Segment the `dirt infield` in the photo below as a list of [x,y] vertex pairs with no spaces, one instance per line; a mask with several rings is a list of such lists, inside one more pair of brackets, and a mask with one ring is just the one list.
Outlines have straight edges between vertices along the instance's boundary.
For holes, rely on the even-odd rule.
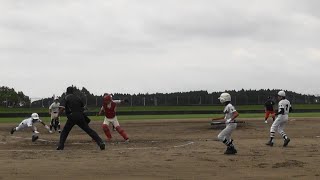
[[[320,171],[318,167],[320,160],[319,146],[320,136],[320,119],[298,119],[289,122],[286,128],[286,132],[292,140],[287,148],[282,148],[282,139],[277,135],[274,147],[268,147],[264,145],[268,139],[269,124],[264,124],[264,120],[247,120],[245,125],[237,129],[233,135],[238,151],[238,155],[224,155],[225,146],[220,142],[216,141],[216,137],[220,130],[211,128],[207,120],[173,120],[133,122],[121,123],[123,127],[127,132],[131,140],[130,144],[125,144],[117,133],[113,131],[114,141],[108,144],[106,151],[100,151],[87,135],[77,127],[72,130],[67,141],[64,152],[55,150],[59,135],[58,133],[52,134],[47,133],[39,124],[38,128],[41,133],[38,142],[31,143],[31,133],[27,131],[16,132],[10,136],[9,130],[17,124],[0,124],[0,166],[0,179],[102,179],[186,179],[312,179],[320,179]],[[99,122],[93,122],[92,127],[104,138]]]

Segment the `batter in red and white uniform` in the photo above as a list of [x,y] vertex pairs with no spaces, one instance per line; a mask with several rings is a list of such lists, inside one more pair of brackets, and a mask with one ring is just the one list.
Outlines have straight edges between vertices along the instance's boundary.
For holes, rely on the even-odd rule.
[[103,111],[105,114],[105,116],[104,121],[102,125],[103,130],[107,138],[107,141],[111,141],[112,137],[111,133],[109,128],[110,124],[114,126],[117,132],[124,138],[125,142],[129,143],[129,139],[125,131],[121,128],[119,123],[117,119],[116,112],[117,105],[127,101],[128,100],[112,100],[112,96],[110,94],[106,94],[103,98],[103,104],[100,110],[99,114],[100,116]]

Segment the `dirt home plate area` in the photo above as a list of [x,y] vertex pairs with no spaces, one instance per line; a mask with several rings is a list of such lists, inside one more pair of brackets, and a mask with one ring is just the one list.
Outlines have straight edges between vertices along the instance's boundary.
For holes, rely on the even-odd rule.
[[[209,120],[170,120],[127,122],[121,122],[122,127],[126,130],[131,140],[129,144],[123,143],[121,138],[114,130],[114,142],[108,143],[106,151],[100,151],[87,135],[76,126],[71,132],[65,146],[65,151],[55,151],[59,136],[58,133],[50,134],[42,127],[38,125],[40,137],[36,143],[31,142],[31,132],[27,131],[15,132],[12,136],[8,131],[17,124],[1,124],[0,154],[1,158],[0,179],[39,179],[43,180],[52,179],[134,179],[138,180],[161,179],[275,179],[320,179],[319,163],[320,159],[319,147],[320,137],[320,119],[303,118],[295,119],[286,124],[286,132],[292,140],[286,149],[282,147],[282,138],[277,134],[275,144],[272,148],[265,145],[269,138],[269,128],[271,123],[265,124],[263,120],[251,120],[241,119],[247,122],[241,125],[233,134],[234,142],[238,150],[238,155],[223,155],[226,147],[220,142],[216,141],[216,136],[222,130],[218,128],[211,128]],[[91,125],[104,139],[104,135],[99,122],[92,122]]]

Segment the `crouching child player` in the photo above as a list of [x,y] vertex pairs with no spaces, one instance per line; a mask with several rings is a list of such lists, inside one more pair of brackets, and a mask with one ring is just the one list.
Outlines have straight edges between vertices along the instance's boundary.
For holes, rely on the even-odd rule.
[[224,154],[235,154],[238,152],[233,144],[233,139],[231,139],[231,135],[234,130],[236,129],[237,125],[237,124],[235,121],[235,120],[239,115],[235,108],[234,107],[231,103],[231,97],[229,93],[222,93],[219,98],[218,98],[223,105],[225,105],[225,107],[223,113],[226,114],[222,117],[217,118],[213,118],[212,121],[217,120],[225,119],[226,127],[219,133],[218,138],[220,141],[224,143],[227,147],[227,149]]

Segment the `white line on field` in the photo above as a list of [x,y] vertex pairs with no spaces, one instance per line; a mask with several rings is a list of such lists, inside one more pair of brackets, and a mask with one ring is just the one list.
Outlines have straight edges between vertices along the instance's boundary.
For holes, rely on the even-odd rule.
[[[56,151],[58,150],[0,150],[0,152],[47,152],[45,151],[49,152]],[[160,147],[139,147],[135,148],[125,148],[109,149],[112,150],[116,151],[121,150],[138,150],[155,149],[160,149]],[[192,141],[185,144],[173,146],[172,148],[176,148],[183,147],[194,144]],[[17,139],[24,139],[31,140],[31,138],[27,138],[15,136],[10,136]],[[56,141],[51,141],[43,139],[38,139],[38,141],[47,142],[54,142]],[[78,144],[76,145],[85,144],[92,144],[90,143],[70,143],[73,144]],[[6,142],[2,143],[5,144],[6,144]],[[108,144],[107,147],[109,147]],[[65,149],[64,151],[66,151]]]
[[125,148],[111,149],[112,150],[138,150],[151,149],[159,149],[159,147],[143,147],[139,148]]
[[187,143],[182,145],[174,146],[173,147],[175,148],[187,146],[195,143],[193,142],[189,142]]
[[[27,138],[15,136],[11,136],[12,138],[21,139],[31,140],[33,138]],[[43,139],[40,139],[40,138],[36,141],[49,142],[54,142],[56,141],[51,141]]]
[[0,150],[0,152],[51,152],[55,151],[58,152],[58,150],[29,150],[31,149],[27,150],[21,150],[23,149],[15,150],[9,149],[7,150]]

